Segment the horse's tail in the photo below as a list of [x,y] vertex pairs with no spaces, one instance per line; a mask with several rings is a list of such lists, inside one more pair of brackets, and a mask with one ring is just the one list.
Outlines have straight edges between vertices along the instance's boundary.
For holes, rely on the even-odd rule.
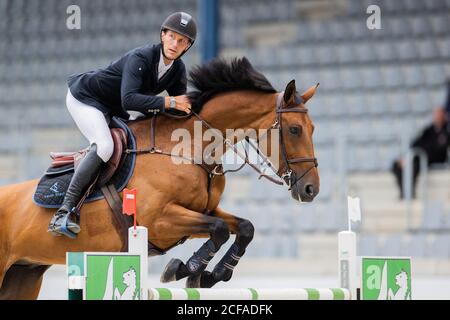
[[106,283],[105,292],[103,297],[102,300],[113,300],[113,258],[111,258],[108,268],[107,278]]

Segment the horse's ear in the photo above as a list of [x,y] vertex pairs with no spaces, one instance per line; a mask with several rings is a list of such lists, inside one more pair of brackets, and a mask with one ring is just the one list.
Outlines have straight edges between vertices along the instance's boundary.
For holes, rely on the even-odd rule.
[[284,101],[286,106],[292,105],[295,99],[296,89],[295,80],[291,80],[287,85],[284,92]]
[[305,103],[311,98],[312,98],[315,93],[317,88],[319,85],[319,83],[315,84],[317,85],[311,87],[304,92],[301,96],[303,103]]

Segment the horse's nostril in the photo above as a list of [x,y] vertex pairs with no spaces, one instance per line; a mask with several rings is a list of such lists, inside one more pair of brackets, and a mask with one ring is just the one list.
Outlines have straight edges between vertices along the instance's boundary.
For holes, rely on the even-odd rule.
[[313,196],[314,194],[314,188],[312,184],[309,184],[305,186],[305,193],[309,196]]

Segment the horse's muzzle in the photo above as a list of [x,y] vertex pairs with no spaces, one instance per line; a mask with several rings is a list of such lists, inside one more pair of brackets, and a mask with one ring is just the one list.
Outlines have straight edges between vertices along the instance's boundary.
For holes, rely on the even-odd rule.
[[291,191],[291,195],[295,200],[305,202],[312,202],[315,197],[318,193],[319,191],[319,187],[307,182],[303,183],[300,181],[293,185],[292,184]]

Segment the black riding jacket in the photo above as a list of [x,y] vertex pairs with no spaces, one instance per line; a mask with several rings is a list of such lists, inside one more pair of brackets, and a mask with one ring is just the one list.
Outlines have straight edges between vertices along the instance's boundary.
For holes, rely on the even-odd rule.
[[165,111],[164,104],[164,97],[156,95],[166,90],[170,96],[175,96],[185,94],[187,89],[187,82],[185,65],[181,59],[176,59],[168,70],[158,82],[158,66],[162,44],[157,45],[148,45],[136,48],[128,52],[105,68],[69,76],[68,83],[71,93],[76,99],[88,105],[95,107],[104,113],[128,119],[129,115],[125,110],[135,110],[145,114]]

